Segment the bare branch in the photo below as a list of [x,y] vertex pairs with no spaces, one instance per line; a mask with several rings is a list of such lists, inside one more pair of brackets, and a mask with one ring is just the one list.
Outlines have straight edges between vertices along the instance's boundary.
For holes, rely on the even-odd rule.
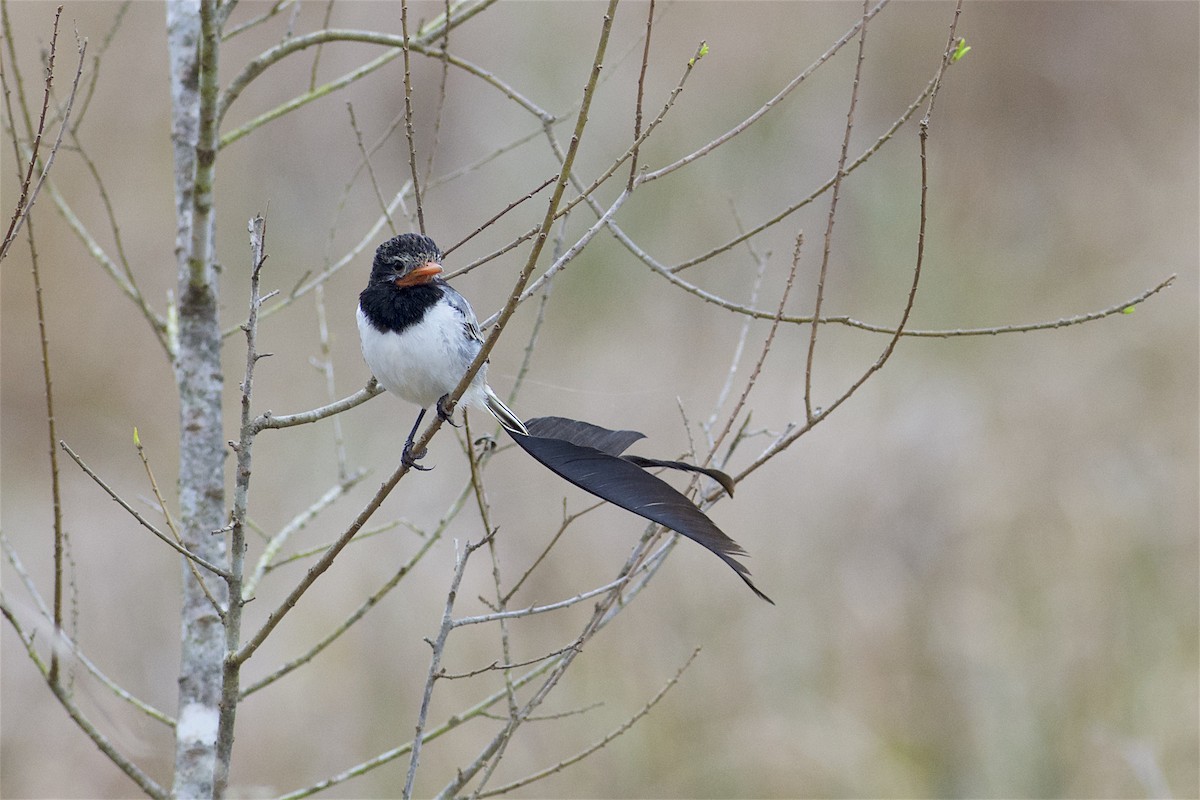
[[[432,141],[426,160],[424,180],[427,182],[432,176],[435,160],[440,143],[440,134],[444,116],[450,65],[447,52],[449,44],[449,37],[450,29],[446,26],[443,30],[441,46],[442,56],[440,57],[441,65],[438,88],[436,96],[432,136]],[[448,19],[451,14],[450,0],[443,0],[444,4],[443,15]]]
[[[7,536],[0,531],[0,547],[32,599],[41,619],[45,621],[49,630],[53,654],[65,655],[69,654],[83,664],[87,670],[116,696],[134,707],[151,718],[169,726],[175,726],[175,720],[168,715],[133,695],[110,678],[87,656],[76,642],[66,635],[65,631],[54,634],[52,613],[41,596]],[[30,641],[34,641],[37,631],[30,631]],[[0,602],[5,602],[3,592],[0,590]]]
[[[635,143],[639,140],[641,131],[646,72],[647,72],[651,46],[651,37],[655,8],[654,0],[650,0],[648,4],[642,59],[638,76],[635,105],[633,138]],[[636,144],[630,150],[630,171],[626,186],[627,190],[633,190],[638,168],[638,145]]]
[[882,0],[866,14],[809,67],[802,72],[778,93],[752,114],[736,126],[690,154],[662,168],[642,175],[640,180],[647,182],[660,178],[703,157],[750,127],[780,102],[823,64],[835,55],[860,29],[866,22],[885,7],[889,0]]
[[[508,672],[514,669],[539,663],[560,656],[569,650],[577,650],[579,646],[578,642],[573,642],[565,647],[529,660],[515,663],[509,662],[502,663],[498,660],[488,665],[465,673],[453,674],[447,673],[443,670],[437,677],[440,679],[457,680],[470,678],[492,671]],[[506,696],[512,701],[511,681],[506,681]]]
[[386,582],[343,621],[300,656],[289,661],[277,669],[245,688],[239,695],[243,698],[267,686],[301,666],[309,662],[347,631],[399,584],[422,559],[440,538],[440,530],[437,535],[427,538],[415,554]]
[[811,422],[813,417],[812,382],[814,360],[819,327],[818,323],[823,305],[825,285],[832,248],[832,237],[842,181],[846,174],[845,169],[848,158],[849,146],[865,54],[867,24],[870,17],[869,0],[864,0],[862,18],[859,30],[859,46],[842,143],[831,193],[826,229],[824,234],[822,256],[816,288],[813,314],[808,341],[804,375],[804,403],[806,419]]
[[316,422],[355,407],[385,391],[373,378],[364,387],[354,394],[335,402],[313,410],[289,415],[276,416],[267,411],[255,419],[254,424],[258,430],[279,429]]
[[276,609],[270,613],[260,629],[235,652],[231,650],[226,660],[238,664],[248,659],[318,578],[326,571],[336,557],[349,543],[382,503],[411,467],[402,463],[376,493],[347,529],[329,547]]
[[58,19],[62,9],[61,4],[56,13],[44,92],[43,106],[36,135],[30,149],[29,161],[20,196],[4,238],[0,245],[0,261],[4,258],[21,225],[29,215],[45,182],[61,144],[63,136],[69,124],[69,116],[76,94],[82,73],[87,42],[78,42],[79,57],[76,71],[55,142],[51,148],[37,182],[29,192],[29,184],[38,159],[37,152],[44,129],[45,117],[52,89],[55,43],[57,36]]
[[480,793],[478,797],[489,797],[507,794],[517,789],[559,772],[593,754],[630,729],[653,709],[671,688],[675,686],[699,653],[701,648],[696,648],[675,674],[640,710],[618,727],[584,750],[552,766],[500,787]]
[[269,20],[280,13],[289,6],[300,5],[296,0],[274,0],[270,8],[261,14],[248,20],[233,28],[222,33],[222,41],[226,41],[241,33]]
[[[405,37],[377,32],[333,29],[325,29],[309,34],[291,38],[254,58],[233,78],[223,94],[218,111],[218,118],[223,119],[229,108],[250,82],[281,60],[308,47],[336,41],[356,42],[381,45],[395,49],[370,63],[374,70],[401,54]],[[424,25],[409,46],[414,50],[424,53],[426,43],[441,35],[443,29],[456,27],[493,4],[497,0],[466,0],[452,6],[452,16],[448,19],[440,15]],[[222,140],[222,147],[251,131],[239,129]],[[331,89],[318,88],[304,103],[350,82],[346,80]],[[288,110],[300,106],[302,102],[290,101]],[[271,118],[280,116],[287,111],[273,112]],[[367,72],[355,70],[356,79]]]
[[[395,759],[411,752],[413,745],[411,741],[383,752],[372,758],[331,777],[312,785],[281,796],[278,800],[299,800],[364,774]],[[430,742],[468,722],[486,715],[486,711],[506,696],[506,689],[500,689],[471,706],[451,716],[439,726],[427,730],[421,741]],[[557,666],[560,662],[551,660],[543,662],[514,681],[514,687],[520,688]]]
[[440,664],[447,638],[453,627],[452,620],[452,611],[466,566],[469,557],[474,548],[469,542],[461,551],[457,553],[455,568],[448,591],[441,624],[436,639],[430,643],[432,650],[429,670],[424,689],[417,719],[411,754],[402,796],[406,800],[412,797],[412,791],[434,686],[440,671]]
[[[750,394],[758,379],[767,356],[770,351],[780,323],[780,319],[794,283],[798,268],[804,240],[803,233],[797,235],[786,283],[780,295],[776,316],[773,320],[757,360],[743,390],[729,415],[725,426],[715,439],[710,447],[709,460],[713,457],[731,430],[734,422],[739,416],[747,401]],[[705,501],[711,500],[716,495],[710,495]]]
[[[45,398],[53,521],[53,554],[54,574],[53,597],[53,624],[56,637],[63,635],[63,566],[66,544],[63,522],[59,469],[56,444],[57,440],[49,346],[38,256],[33,233],[34,225],[30,218],[27,230],[32,274],[35,293],[35,304],[42,369],[43,389]],[[59,683],[59,666],[57,652],[52,650],[49,673],[50,681]]]
[[958,0],[950,27],[949,40],[929,100],[929,106],[919,128],[920,158],[920,201],[916,259],[914,264],[912,280],[900,321],[879,358],[831,404],[809,417],[805,425],[789,432],[774,443],[749,466],[733,478],[735,482],[741,480],[794,442],[801,436],[831,413],[851,396],[887,362],[901,337],[914,304],[921,274],[924,256],[925,234],[928,214],[927,155],[926,149],[929,120],[942,76],[952,60],[956,38],[956,27],[963,3]]
[[408,149],[410,174],[419,232],[426,233],[419,175],[416,158],[416,145],[413,125],[412,88],[410,64],[410,39],[408,31],[408,0],[401,0],[402,55],[403,59],[404,115],[406,138]]
[[[244,606],[245,530],[249,490],[252,473],[252,456],[254,441],[258,431],[251,413],[255,366],[264,355],[257,351],[258,313],[264,300],[260,292],[261,271],[266,261],[266,220],[257,214],[247,224],[251,255],[249,312],[245,327],[246,345],[246,365],[241,387],[241,409],[239,441],[231,444],[236,454],[234,494],[230,525],[230,566],[228,579],[229,607],[224,624],[226,654],[235,653],[240,644],[242,612]],[[220,797],[227,786],[234,736],[234,727],[240,696],[241,663],[227,656],[222,663],[221,697],[216,744],[215,796]]]
[[213,573],[224,578],[228,575],[227,571],[199,556],[177,543],[170,537],[164,534],[149,522],[95,473],[65,441],[60,441],[59,445],[77,464],[95,482],[115,501],[140,523],[144,527],[186,558],[203,567]]
[[345,494],[365,476],[366,471],[359,471],[343,480],[331,488],[315,502],[295,516],[270,539],[264,548],[251,575],[245,579],[242,592],[243,600],[249,600],[277,554],[293,535],[301,530],[318,515]]
[[112,742],[86,717],[65,688],[59,682],[50,680],[50,668],[41,659],[33,645],[33,636],[23,630],[4,598],[0,593],[0,611],[12,626],[25,648],[27,653],[44,677],[51,691],[75,723],[110,760],[148,795],[156,800],[167,800],[169,793],[136,765],[116,749]]
[[584,601],[617,589],[628,581],[628,575],[623,574],[619,577],[608,583],[561,601],[539,606],[531,606],[521,609],[460,618],[453,620],[453,627],[458,627],[526,617],[570,607]]
[[[185,548],[184,543],[177,529],[164,499],[159,489],[141,440],[136,426],[133,433],[134,444],[151,486],[156,502],[173,537],[180,547]],[[190,558],[185,561],[216,614],[224,621],[226,613],[211,592],[207,584],[199,573],[195,563]]]
[[[519,275],[503,308],[488,324],[494,324],[471,365],[460,380],[456,388],[450,393],[444,406],[447,412],[452,412],[456,403],[487,359],[510,319],[525,296],[523,292],[530,279],[557,213],[586,124],[591,103],[602,68],[617,0],[611,0],[604,17],[592,66],[584,92],[573,135],[545,214],[524,267]],[[414,443],[415,452],[425,448],[444,422],[439,414]]]
[[349,115],[350,123],[373,189],[383,215],[393,236],[398,232],[387,203],[382,194],[369,154],[363,142],[362,135],[355,118],[352,104],[347,102],[346,107]]

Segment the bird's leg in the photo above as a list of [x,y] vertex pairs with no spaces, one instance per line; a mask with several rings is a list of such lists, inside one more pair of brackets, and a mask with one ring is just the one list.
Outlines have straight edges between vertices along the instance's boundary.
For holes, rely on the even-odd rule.
[[424,471],[428,471],[433,468],[421,466],[417,463],[420,459],[424,458],[426,454],[426,450],[422,449],[419,453],[414,454],[412,451],[415,436],[426,412],[426,409],[422,408],[418,415],[403,447],[401,460],[403,464],[413,469]]
[[452,420],[452,410],[446,411],[446,402],[450,394],[445,394],[436,402],[436,408],[439,418],[448,423],[453,427],[461,427]]

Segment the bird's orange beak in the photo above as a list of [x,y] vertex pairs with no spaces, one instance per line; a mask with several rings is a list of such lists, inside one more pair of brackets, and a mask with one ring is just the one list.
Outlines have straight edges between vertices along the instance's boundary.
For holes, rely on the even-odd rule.
[[436,262],[431,261],[414,269],[405,275],[395,280],[394,285],[400,288],[424,284],[443,271],[441,265]]

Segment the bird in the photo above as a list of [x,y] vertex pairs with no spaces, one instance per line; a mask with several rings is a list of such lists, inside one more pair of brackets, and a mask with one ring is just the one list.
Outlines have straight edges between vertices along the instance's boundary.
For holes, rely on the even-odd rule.
[[[483,342],[477,319],[468,301],[440,276],[442,253],[433,240],[421,234],[402,234],[386,241],[376,250],[367,287],[360,293],[357,320],[363,356],[381,387],[421,408],[404,446],[401,462],[416,469],[428,469],[417,463],[424,453],[412,453],[414,438],[428,408],[434,407],[441,418],[452,422],[445,402],[480,351]],[[505,429],[526,432],[524,424],[500,399],[487,383],[487,363],[483,364],[458,402],[465,406],[484,408],[497,418]]]
[[[443,254],[433,240],[422,234],[404,233],[387,240],[376,249],[366,289],[361,291],[356,315],[363,357],[380,387],[420,408],[402,449],[401,462],[408,467],[424,471],[432,469],[419,463],[427,453],[414,451],[414,438],[428,410],[433,407],[440,418],[454,425],[448,399],[484,345],[477,319],[468,301],[441,277]],[[566,417],[550,416],[521,420],[487,384],[487,362],[483,363],[458,401],[460,406],[487,410],[525,452],[556,474],[579,488],[694,540],[721,558],[757,596],[774,604],[752,581],[748,569],[736,558],[747,553],[679,491],[650,472],[649,468],[666,468],[703,474],[717,481],[732,496],[735,482],[722,471],[683,462],[627,455],[623,451],[645,435],[633,430],[616,430]]]

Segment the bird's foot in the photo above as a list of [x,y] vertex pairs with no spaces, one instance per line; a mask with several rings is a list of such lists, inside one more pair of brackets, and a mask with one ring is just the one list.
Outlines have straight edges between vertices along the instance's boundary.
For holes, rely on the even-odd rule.
[[436,411],[440,419],[454,427],[461,427],[452,420],[453,408],[447,409],[448,393],[439,398],[436,404]]
[[418,462],[427,455],[427,450],[423,448],[418,452],[413,453],[413,441],[407,441],[403,449],[401,460],[402,464],[412,469],[420,471],[430,471],[432,467],[421,466]]

